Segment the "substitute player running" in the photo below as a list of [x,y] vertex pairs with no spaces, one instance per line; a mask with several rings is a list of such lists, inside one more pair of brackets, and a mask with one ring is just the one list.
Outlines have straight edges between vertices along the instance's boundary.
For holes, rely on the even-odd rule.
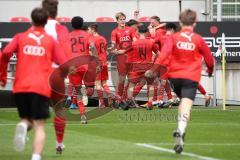
[[[210,77],[212,75],[214,64],[214,60],[209,48],[203,38],[198,34],[193,31],[196,24],[197,15],[195,11],[188,9],[180,14],[179,18],[181,29],[181,31],[168,38],[165,43],[161,51],[161,56],[155,61],[161,65],[167,65],[169,68],[168,77],[174,88],[174,91],[181,100],[178,110],[178,126],[176,130],[173,135],[175,137],[176,143],[174,149],[176,153],[181,153],[183,149],[185,132],[186,132],[187,123],[189,119],[191,110],[198,86],[200,80],[202,68],[202,59],[203,57],[208,69],[207,71]],[[148,76],[151,75],[151,71],[149,71],[144,75]],[[168,60],[167,56],[170,56],[170,61]]]
[[[71,56],[71,52],[69,42],[69,33],[67,28],[59,23],[56,19],[58,11],[58,4],[59,4],[58,0],[43,0],[42,2],[42,6],[48,13],[48,20],[46,25],[45,26],[45,30],[47,34],[57,41],[58,41],[60,49],[65,52],[58,54],[64,54],[69,59]],[[59,95],[54,92],[53,91],[51,98],[52,105],[55,113],[53,121],[54,121],[54,126],[56,138],[56,152],[60,154],[65,147],[63,143],[65,129],[66,121],[65,109],[62,107],[55,107],[57,106],[53,105],[59,101]],[[53,63],[52,67],[55,68],[59,66]]]
[[44,10],[40,8],[35,8],[31,14],[32,22],[33,26],[26,31],[15,35],[12,41],[4,48],[0,63],[0,85],[5,87],[7,72],[7,65],[11,56],[16,53],[17,57],[16,72],[13,88],[13,92],[18,110],[19,116],[21,119],[17,126],[14,140],[15,148],[18,152],[24,150],[26,141],[26,134],[32,127],[34,130],[34,135],[32,155],[32,160],[41,160],[41,156],[45,143],[46,139],[45,126],[44,128],[45,120],[50,117],[49,108],[49,99],[51,95],[51,90],[48,81],[52,68],[52,63],[53,61],[59,64],[63,63],[66,59],[59,46],[55,40],[45,32],[44,27],[47,22],[48,17],[48,13]]
[[[85,65],[80,66],[77,70],[77,72],[69,76],[69,79],[71,84],[79,94],[75,95],[77,96],[77,103],[81,118],[81,123],[85,124],[86,122],[87,124],[87,118],[85,114],[85,107],[82,98],[81,94],[84,93],[89,92],[90,89],[93,94],[93,88],[95,83],[96,75],[96,65],[94,60],[90,61],[90,56],[96,56],[97,61],[99,59],[98,58],[94,43],[90,41],[90,34],[83,30],[82,31],[83,21],[84,21],[82,17],[76,16],[77,17],[73,17],[71,23],[74,30],[70,33],[70,39],[72,56],[74,57],[78,56],[82,56],[85,60],[87,56],[88,58],[89,63],[88,61]],[[83,81],[86,86],[92,86],[87,89],[87,91],[83,91],[82,85]],[[81,89],[81,93],[80,92]]]

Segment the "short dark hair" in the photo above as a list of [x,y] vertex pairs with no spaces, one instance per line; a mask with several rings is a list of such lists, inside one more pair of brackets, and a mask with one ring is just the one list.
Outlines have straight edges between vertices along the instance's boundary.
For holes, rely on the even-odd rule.
[[88,29],[88,26],[87,25],[83,25],[81,29],[85,31],[89,30]]
[[31,13],[31,17],[33,24],[33,25],[38,26],[45,26],[46,22],[47,24],[48,15],[47,11],[42,8],[35,8]]
[[98,25],[96,23],[89,26],[91,29],[92,29],[96,32],[98,32]]
[[140,23],[134,19],[130,19],[126,24],[126,25],[132,27],[130,26],[137,25]]
[[140,25],[142,26],[138,26],[138,32],[141,33],[147,33],[148,32],[148,28],[144,25]]
[[83,25],[84,20],[83,19],[83,18],[79,16],[76,16],[72,18],[71,23],[71,24],[74,29],[81,29]]
[[196,21],[197,16],[196,12],[190,9],[187,9],[182,12],[181,13],[179,17],[180,22],[184,25],[187,26],[193,25]]
[[157,16],[152,16],[151,19],[154,19],[160,23],[160,18]]
[[167,23],[166,26],[166,30],[173,30],[175,33],[177,31],[177,27],[176,24],[172,23]]
[[43,0],[42,2],[42,6],[46,11],[47,9],[47,11],[49,15],[49,17],[53,18],[55,19],[57,15],[58,7],[58,0]]

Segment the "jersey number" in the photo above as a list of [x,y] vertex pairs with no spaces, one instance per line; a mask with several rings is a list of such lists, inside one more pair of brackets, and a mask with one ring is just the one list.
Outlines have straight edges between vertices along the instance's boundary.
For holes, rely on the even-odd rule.
[[83,39],[85,37],[79,37],[77,38],[71,38],[71,41],[72,45],[71,46],[73,54],[74,53],[78,53],[79,52],[76,47],[79,43],[80,47],[80,52],[85,52],[85,47]]

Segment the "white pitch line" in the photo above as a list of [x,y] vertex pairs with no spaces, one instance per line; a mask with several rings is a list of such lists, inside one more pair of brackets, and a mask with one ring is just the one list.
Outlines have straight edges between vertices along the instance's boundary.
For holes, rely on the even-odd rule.
[[[187,143],[188,146],[240,146],[240,143]],[[154,145],[164,145],[168,146],[169,145],[173,145],[173,143],[149,143],[147,144]]]
[[[160,147],[148,144],[142,143],[136,143],[137,146],[139,146],[152,149],[164,152],[172,153],[176,154],[174,150],[173,152],[173,150]],[[221,160],[219,159],[210,157],[198,155],[196,154],[184,152],[182,152],[181,155],[192,157],[193,157],[203,160]]]

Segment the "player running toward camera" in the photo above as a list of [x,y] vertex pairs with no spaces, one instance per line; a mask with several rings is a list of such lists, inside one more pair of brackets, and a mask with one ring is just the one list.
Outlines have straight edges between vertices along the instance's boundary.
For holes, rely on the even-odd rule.
[[124,13],[120,12],[116,14],[116,18],[118,26],[112,31],[111,36],[111,40],[113,44],[116,46],[111,49],[113,49],[112,52],[113,53],[117,55],[117,68],[119,77],[118,79],[118,83],[116,91],[116,96],[120,95],[123,99],[127,97],[122,96],[125,94],[126,96],[128,86],[127,84],[124,88],[127,72],[127,67],[126,63],[127,57],[127,49],[131,47],[132,43],[132,41],[136,39],[134,36],[134,31],[131,27],[127,27],[126,24],[126,16]]
[[49,99],[51,95],[51,89],[48,82],[49,77],[52,70],[52,63],[53,61],[59,64],[63,63],[66,59],[60,48],[58,43],[44,31],[44,27],[47,22],[48,14],[46,11],[41,8],[36,8],[31,12],[32,24],[33,26],[26,31],[15,35],[12,41],[4,48],[1,59],[0,74],[0,86],[5,86],[7,74],[7,65],[10,58],[15,52],[17,56],[16,73],[13,88],[13,92],[18,110],[19,116],[21,119],[17,126],[14,140],[15,150],[18,151],[23,151],[25,147],[27,131],[34,129],[34,135],[32,156],[32,160],[41,160],[41,156],[45,143],[46,139],[45,126],[44,128],[45,120],[50,117],[49,106]]
[[[59,46],[62,51],[64,51],[64,53],[60,53],[58,54],[63,54],[67,56],[68,60],[71,56],[71,52],[69,42],[69,36],[68,29],[64,26],[60,24],[59,23],[56,19],[57,14],[58,10],[58,0],[43,0],[42,2],[42,6],[48,13],[48,20],[46,26],[45,24],[45,29],[46,33],[56,40],[60,44]],[[54,126],[56,137],[56,149],[57,153],[61,153],[62,151],[65,147],[63,143],[64,134],[66,122],[65,109],[62,107],[57,107],[53,104],[54,113],[55,111],[54,120]],[[59,96],[55,93],[53,91],[51,98],[52,102],[56,105],[59,100]],[[59,65],[53,64],[53,68],[57,68],[58,66]]]
[[[181,29],[179,32],[167,39],[161,51],[161,55],[155,62],[161,65],[165,65],[169,67],[168,77],[174,88],[174,91],[181,100],[178,110],[178,125],[177,129],[173,134],[176,140],[176,145],[175,143],[174,149],[176,153],[181,153],[183,149],[184,142],[185,132],[190,115],[190,112],[195,98],[196,92],[201,75],[202,65],[202,59],[203,57],[208,69],[207,71],[210,77],[212,75],[214,64],[214,60],[209,48],[203,38],[198,34],[193,31],[193,30],[196,25],[196,12],[188,9],[181,13],[179,17]],[[147,71],[145,75],[150,76],[152,75],[152,71]],[[170,55],[170,60],[166,59]]]
[[90,39],[94,44],[96,48],[98,55],[99,62],[101,67],[101,72],[97,74],[96,80],[95,83],[98,96],[99,100],[99,108],[105,108],[106,106],[104,102],[103,96],[103,92],[106,93],[109,99],[109,102],[108,102],[111,107],[112,103],[112,100],[110,90],[108,84],[107,86],[108,74],[108,68],[107,59],[106,44],[107,44],[106,40],[103,36],[99,35],[98,30],[98,26],[97,24],[93,24],[88,27],[88,32],[91,36],[92,35]]
[[148,89],[148,98],[147,109],[152,109],[153,92],[153,88],[154,89],[152,84],[154,79],[152,78],[146,78],[144,77],[145,71],[147,71],[150,67],[151,69],[154,59],[154,54],[159,54],[159,49],[157,45],[155,44],[153,40],[145,38],[148,31],[148,28],[143,25],[138,27],[139,37],[140,38],[132,43],[131,52],[129,52],[127,59],[129,72],[128,70],[128,79],[130,83],[129,85],[128,92],[128,98],[130,102],[134,102],[133,99],[134,99],[133,92],[135,87],[137,83],[143,84],[144,85],[147,81]]
[[[81,123],[85,124],[86,122],[87,124],[87,118],[85,114],[85,107],[83,101],[83,94],[91,94],[89,93],[90,91],[92,95],[93,93],[93,88],[91,87],[86,90],[82,86],[83,80],[86,87],[87,86],[94,86],[96,75],[96,64],[93,63],[96,61],[91,61],[89,58],[89,62],[85,65],[80,66],[77,70],[77,72],[69,76],[70,84],[75,91],[77,91],[76,94],[78,110],[79,110],[81,118]],[[85,32],[87,31],[82,30],[83,22],[84,21],[82,17],[76,16],[77,17],[73,17],[71,23],[74,30],[70,33],[70,39],[72,56],[74,57],[79,56],[88,57],[93,56],[98,57],[96,54],[95,47],[93,42],[91,42],[89,33]]]

